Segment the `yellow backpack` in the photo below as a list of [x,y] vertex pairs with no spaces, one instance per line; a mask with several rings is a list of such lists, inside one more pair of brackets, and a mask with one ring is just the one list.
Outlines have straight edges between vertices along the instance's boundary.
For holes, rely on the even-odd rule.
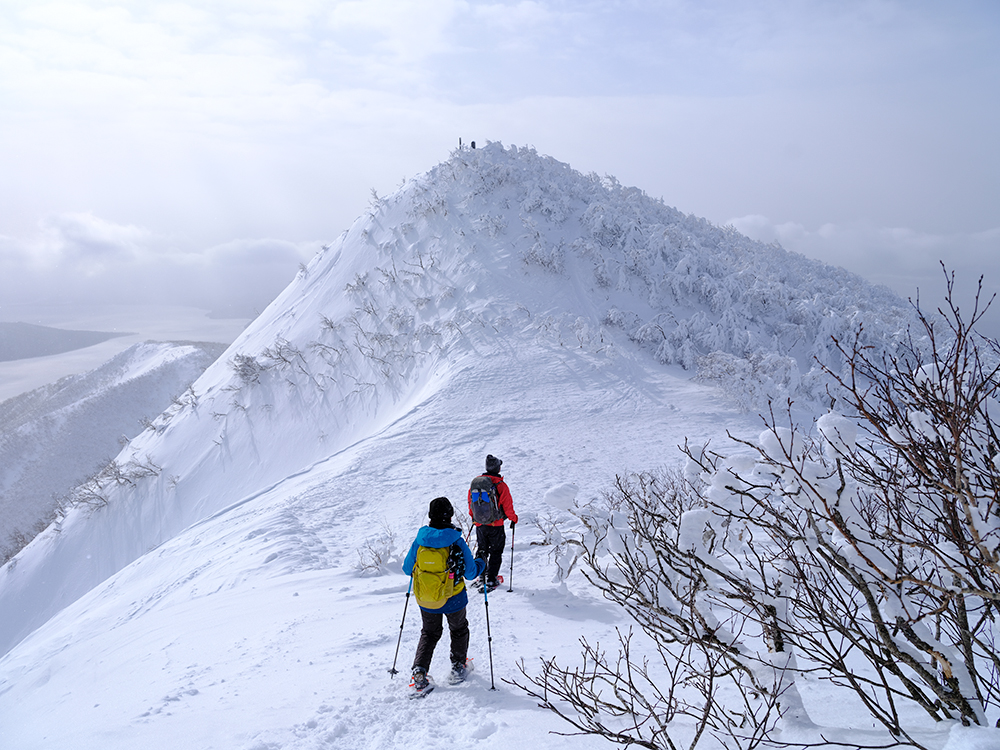
[[429,609],[439,609],[445,605],[449,598],[463,590],[465,581],[449,562],[454,545],[451,547],[438,548],[419,546],[417,550],[416,559],[413,569],[413,592],[419,605]]

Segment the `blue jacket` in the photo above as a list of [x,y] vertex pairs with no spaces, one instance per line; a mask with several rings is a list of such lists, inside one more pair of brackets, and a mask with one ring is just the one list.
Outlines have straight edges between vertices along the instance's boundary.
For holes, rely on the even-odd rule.
[[[464,578],[472,581],[482,574],[486,566],[485,561],[475,557],[464,540],[460,531],[454,528],[438,529],[428,526],[420,528],[403,562],[403,572],[411,576],[416,561],[417,549],[421,546],[432,548],[447,548],[457,543],[464,554],[465,570]],[[463,586],[462,590],[448,599],[444,606],[438,609],[425,608],[421,606],[422,610],[435,613],[446,614],[459,611],[468,605],[467,588]]]

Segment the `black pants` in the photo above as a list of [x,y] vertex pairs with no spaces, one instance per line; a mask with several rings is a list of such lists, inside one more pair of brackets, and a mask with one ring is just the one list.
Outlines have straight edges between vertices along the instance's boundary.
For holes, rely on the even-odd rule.
[[461,610],[445,615],[438,613],[432,613],[421,609],[422,621],[422,628],[413,665],[413,669],[419,667],[428,673],[436,644],[443,634],[443,618],[447,616],[451,641],[450,655],[451,663],[466,664],[470,632],[464,606]]
[[477,539],[477,556],[483,558],[486,563],[486,576],[488,581],[495,581],[501,568],[502,556],[506,541],[506,535],[504,526],[476,525]]

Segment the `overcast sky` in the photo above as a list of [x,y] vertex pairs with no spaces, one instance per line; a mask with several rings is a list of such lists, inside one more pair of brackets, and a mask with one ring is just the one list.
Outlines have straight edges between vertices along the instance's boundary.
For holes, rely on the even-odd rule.
[[243,315],[265,306],[321,244],[336,238],[366,208],[372,188],[383,195],[447,157],[459,139],[531,146],[584,172],[610,174],[682,210],[848,268],[908,296],[917,290],[936,305],[944,289],[936,262],[943,258],[968,286],[982,273],[991,291],[1000,288],[1000,3],[995,0],[746,0],[470,2],[459,0],[209,0],[166,2],[4,0],[0,5],[0,318],[17,302],[179,302]]

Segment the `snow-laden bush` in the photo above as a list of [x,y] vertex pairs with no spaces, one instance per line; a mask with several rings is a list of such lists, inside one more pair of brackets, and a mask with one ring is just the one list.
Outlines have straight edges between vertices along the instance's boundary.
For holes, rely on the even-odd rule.
[[140,457],[133,454],[128,460],[123,462],[118,459],[110,460],[89,478],[72,490],[65,502],[66,507],[78,506],[93,510],[106,506],[109,501],[109,494],[114,488],[127,486],[132,487],[145,478],[158,476],[161,470],[148,455]]
[[787,400],[797,392],[801,378],[798,365],[794,359],[774,352],[765,352],[757,350],[744,359],[719,350],[698,360],[698,379],[714,383],[730,395],[745,409],[751,409],[770,400]]
[[362,575],[386,575],[394,563],[401,563],[403,555],[398,550],[396,531],[383,521],[377,534],[367,537],[358,551],[358,561],[355,569]]
[[261,374],[265,368],[253,355],[244,353],[237,353],[230,359],[229,364],[242,385],[252,385],[258,383]]
[[737,440],[727,453],[686,445],[687,475],[640,475],[619,480],[602,505],[577,511],[585,531],[574,540],[588,580],[631,615],[652,645],[636,657],[631,637],[622,638],[617,658],[584,643],[584,669],[565,668],[547,660],[525,688],[582,731],[649,748],[674,748],[682,735],[691,748],[705,730],[725,745],[744,748],[779,742],[773,730],[794,725],[809,745],[837,744],[827,735],[812,730],[798,688],[806,678],[827,681],[851,693],[889,734],[881,743],[855,736],[845,740],[851,747],[903,745],[924,747],[915,706],[933,721],[1000,727],[1000,660],[996,646],[1000,608],[1000,440],[994,420],[1000,373],[995,342],[978,341],[973,332],[980,310],[966,322],[952,303],[950,282],[945,330],[920,314],[930,354],[911,344],[898,356],[876,355],[862,344],[862,332],[835,344],[847,365],[845,376],[834,374],[836,405],[806,432],[772,410],[757,440]]
[[573,510],[584,528],[583,534],[564,529],[555,555],[563,575],[573,567],[564,560],[582,561],[583,574],[611,600],[625,608],[643,632],[618,630],[617,654],[583,639],[583,665],[565,668],[552,659],[543,659],[541,674],[531,674],[525,664],[520,665],[525,682],[512,681],[583,733],[600,735],[615,742],[650,748],[694,748],[702,736],[711,735],[721,744],[753,749],[771,733],[783,707],[787,710],[794,684],[788,680],[789,654],[781,654],[766,663],[748,657],[737,642],[751,633],[732,630],[732,621],[704,620],[699,593],[705,586],[684,586],[697,575],[697,560],[681,551],[689,537],[702,537],[705,528],[694,520],[707,511],[704,501],[678,472],[666,470],[619,477],[601,501]]

